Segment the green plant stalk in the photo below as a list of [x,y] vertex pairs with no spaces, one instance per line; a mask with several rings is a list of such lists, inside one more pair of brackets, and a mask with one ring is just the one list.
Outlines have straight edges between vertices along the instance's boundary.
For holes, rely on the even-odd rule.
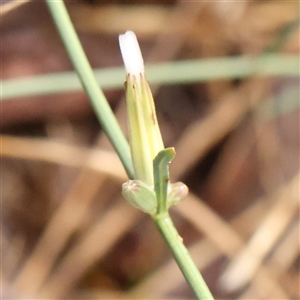
[[152,216],[154,222],[166,242],[167,242],[176,261],[187,282],[191,288],[198,299],[214,299],[203,278],[191,257],[190,257],[189,253],[175,227],[170,217],[168,212],[163,213]]
[[155,189],[157,200],[157,209],[156,214],[152,215],[152,218],[161,234],[167,242],[178,265],[191,288],[198,299],[214,299],[201,274],[190,256],[188,251],[184,245],[182,239],[178,233],[169,215],[167,205],[166,206],[167,201],[168,187],[170,175],[169,174],[169,163],[175,158],[175,152],[174,148],[166,148],[158,153],[153,162],[153,166]]
[[70,59],[77,74],[91,102],[97,116],[103,129],[107,135],[119,157],[127,173],[129,178],[134,179],[134,172],[132,164],[130,151],[128,143],[105,97],[96,80],[92,69],[89,63],[78,37],[69,16],[64,3],[62,0],[46,0],[49,9]]

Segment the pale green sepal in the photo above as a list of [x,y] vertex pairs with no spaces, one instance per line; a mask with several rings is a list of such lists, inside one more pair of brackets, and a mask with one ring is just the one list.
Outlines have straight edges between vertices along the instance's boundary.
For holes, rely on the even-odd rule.
[[154,214],[156,211],[157,203],[155,194],[153,189],[152,189],[146,184],[139,180],[130,180],[122,184],[122,193],[125,199],[133,206],[141,210],[146,213],[150,214]]
[[189,191],[188,187],[183,183],[181,182],[178,182],[174,183],[169,183],[168,192],[167,203],[167,207],[169,208],[172,206],[176,205],[182,201],[187,195]]

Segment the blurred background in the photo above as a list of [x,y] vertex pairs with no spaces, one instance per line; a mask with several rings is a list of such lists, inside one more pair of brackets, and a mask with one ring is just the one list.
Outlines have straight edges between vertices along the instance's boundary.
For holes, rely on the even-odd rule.
[[[263,54],[274,53],[279,60],[272,65],[280,74],[280,59],[287,56],[296,57],[299,53],[299,3],[292,1],[148,1],[109,1],[83,0],[66,2],[69,13],[93,68],[123,67],[118,42],[118,34],[132,29],[138,37],[146,63],[193,61],[190,72],[199,68],[199,61],[209,63],[203,78],[165,84],[158,80],[152,85],[159,121],[166,146],[175,146],[177,155],[171,166],[171,180],[184,182],[190,187],[190,196],[170,211],[178,230],[216,299],[299,299],[299,77],[290,75],[299,68],[299,61],[283,76],[269,76],[251,73],[247,76],[232,76],[240,70],[223,66],[217,59],[225,58],[229,65],[237,56],[255,59]],[[83,91],[75,86],[60,92],[54,89],[66,80],[58,74],[54,85],[47,81],[34,81],[30,87],[25,78],[42,79],[44,74],[72,71],[72,67],[44,1],[1,1],[2,39],[1,51],[3,84],[12,84],[8,94],[2,93],[1,112],[2,131],[1,142],[1,196],[2,299],[195,299],[149,216],[131,207],[121,196],[121,184],[127,180],[123,167],[104,134]],[[126,135],[127,130],[124,91],[125,71],[112,74],[111,85],[103,90]],[[223,77],[211,79],[210,74],[217,74],[222,69]],[[159,72],[150,75],[154,82]],[[177,77],[189,75],[189,70]]]

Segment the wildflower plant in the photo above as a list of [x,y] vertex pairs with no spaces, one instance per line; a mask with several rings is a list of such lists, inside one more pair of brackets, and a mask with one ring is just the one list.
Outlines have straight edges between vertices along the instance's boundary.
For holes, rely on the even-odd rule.
[[98,85],[64,4],[63,0],[45,0],[75,70],[93,106],[100,123],[115,149],[130,179],[127,183],[123,184],[123,195],[132,205],[149,214],[163,237],[169,246],[176,261],[188,283],[198,299],[214,299],[209,290],[198,269],[191,258],[168,213],[168,207],[178,203],[187,193],[189,189],[182,183],[170,184],[168,164],[176,157],[174,148],[164,148],[157,121],[153,99],[148,83],[145,77],[143,60],[135,34],[130,31],[120,36],[120,46],[127,73],[126,84],[126,94],[129,126],[130,148],[125,138],[102,91]]
[[169,245],[174,257],[187,281],[195,293],[198,299],[213,299],[213,298],[202,277],[182,242],[182,239],[175,228],[167,210],[172,206],[177,204],[188,194],[188,189],[186,185],[181,182],[170,184],[169,164],[175,157],[175,148],[164,148],[163,142],[157,120],[154,102],[150,88],[145,76],[143,60],[138,42],[135,34],[131,31],[128,31],[124,34],[119,36],[120,47],[127,75],[125,84],[126,90],[126,96],[129,130],[129,136],[132,159],[136,180],[130,180],[122,185],[122,190],[123,196],[135,207],[151,215],[155,223],[162,235]]

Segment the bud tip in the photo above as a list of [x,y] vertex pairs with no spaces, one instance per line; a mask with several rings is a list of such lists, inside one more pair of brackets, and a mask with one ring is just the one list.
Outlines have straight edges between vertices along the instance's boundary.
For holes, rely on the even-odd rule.
[[140,74],[145,72],[144,71],[144,64],[143,59],[139,45],[135,33],[132,31],[128,31],[123,34],[119,35],[119,43],[123,60],[125,67],[126,71],[128,74],[136,76],[136,78],[139,78]]

